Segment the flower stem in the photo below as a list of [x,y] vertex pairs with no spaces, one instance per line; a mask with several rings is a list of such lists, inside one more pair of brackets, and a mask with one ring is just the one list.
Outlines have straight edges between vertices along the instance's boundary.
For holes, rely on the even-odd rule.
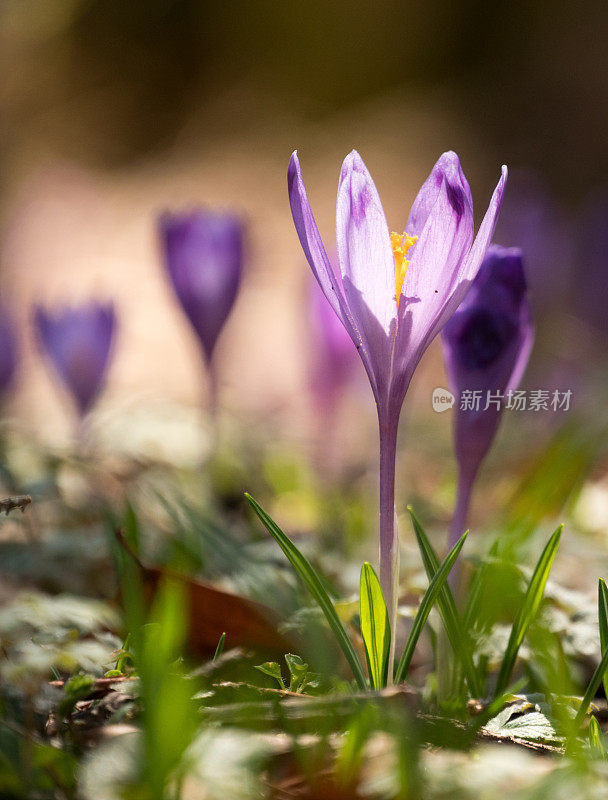
[[212,358],[207,361],[208,387],[208,397],[207,404],[208,414],[214,422],[214,425],[217,421],[218,411],[219,381],[217,367],[214,359]]
[[389,656],[388,685],[392,685],[395,647],[398,594],[398,579],[399,547],[395,508],[395,473],[397,430],[397,423],[385,420],[379,414],[380,476],[380,581],[388,612],[391,632],[391,643]]
[[88,414],[78,414],[75,421],[74,430],[74,445],[76,452],[83,456],[89,448],[90,442],[90,420]]
[[[478,464],[471,467],[460,467],[458,475],[457,495],[455,507],[449,532],[447,545],[448,551],[454,546],[466,529],[470,503],[476,475],[478,470]],[[449,581],[453,589],[457,587],[459,578],[460,566],[460,559],[458,559],[455,564],[450,574]]]
[[201,399],[201,409],[203,425],[203,430],[208,431],[209,439],[208,454],[208,458],[212,459],[218,454],[220,439],[220,421],[218,397],[219,397],[219,384],[217,368],[213,357],[209,359],[205,355],[204,362],[207,379],[207,384],[205,388],[205,392]]

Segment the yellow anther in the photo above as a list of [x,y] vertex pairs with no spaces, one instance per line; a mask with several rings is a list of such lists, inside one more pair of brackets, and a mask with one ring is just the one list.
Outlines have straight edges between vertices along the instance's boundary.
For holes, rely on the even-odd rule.
[[390,236],[395,262],[395,280],[397,309],[398,307],[404,280],[410,262],[406,259],[407,251],[417,242],[418,236],[410,236],[406,233],[400,234],[395,232],[391,232]]

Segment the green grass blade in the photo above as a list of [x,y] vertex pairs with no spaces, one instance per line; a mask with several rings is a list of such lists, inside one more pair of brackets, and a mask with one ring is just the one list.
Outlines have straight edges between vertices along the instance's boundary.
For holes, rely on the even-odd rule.
[[499,548],[498,541],[495,541],[489,551],[487,559],[482,562],[474,573],[468,589],[468,594],[462,617],[462,626],[465,631],[470,631],[477,625],[483,601],[484,590],[488,572],[488,561],[496,558],[498,553]]
[[468,594],[466,604],[462,613],[462,623],[464,630],[471,630],[476,623],[483,594],[484,581],[483,583],[483,573],[485,565],[482,565],[474,574],[468,588]]
[[434,574],[424,595],[415,617],[413,625],[395,674],[395,682],[399,683],[405,678],[418,640],[432,608],[435,603],[460,552],[468,535],[468,531],[463,534]]
[[[608,667],[608,648],[603,648],[600,662],[591,679],[575,718],[574,725],[575,730],[578,730],[596,693]],[[605,603],[604,594],[605,585],[603,580],[600,580],[598,593],[599,597],[598,608],[600,631],[608,629],[608,609]]]
[[[441,590],[437,602],[446,632],[454,652],[461,662],[470,692],[474,697],[479,698],[483,694],[474,664],[468,639],[464,631],[449,584],[445,582]],[[416,516],[412,508],[408,506],[414,529],[428,579],[431,581],[439,568],[439,560],[426,534]]]
[[213,657],[213,661],[217,661],[222,654],[224,649],[226,636],[226,632],[223,632],[220,637]]
[[603,654],[600,662],[591,679],[579,708],[575,720],[575,727],[579,727],[583,720],[592,701],[596,694],[600,684],[608,666],[608,649],[606,649]]
[[367,687],[367,683],[363,669],[356,651],[338,616],[333,604],[321,580],[312,566],[305,557],[271,518],[247,492],[245,496],[256,514],[267,530],[279,545],[296,572],[320,607],[351,669],[358,687],[364,691]]
[[549,539],[535,568],[521,608],[513,624],[507,646],[498,675],[495,692],[495,696],[502,694],[505,690],[511,677],[519,649],[521,645],[531,622],[536,615],[541,604],[545,587],[551,567],[557,551],[563,527],[561,524]]
[[378,577],[370,564],[366,562],[362,565],[360,583],[360,608],[361,630],[366,652],[370,682],[373,689],[379,689],[386,686],[391,633],[387,609]]
[[[600,578],[598,588],[598,611],[600,639],[600,649],[602,653],[608,648],[608,588],[604,580]],[[608,697],[608,676],[605,674],[603,680],[606,697]]]

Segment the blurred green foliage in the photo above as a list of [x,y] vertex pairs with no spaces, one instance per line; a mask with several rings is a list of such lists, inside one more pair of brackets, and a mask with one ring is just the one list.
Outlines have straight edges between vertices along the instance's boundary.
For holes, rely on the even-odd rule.
[[[31,581],[28,589],[11,588],[0,605],[0,794],[16,798],[176,798],[197,790],[213,797],[256,797],[268,785],[278,792],[287,776],[323,796],[340,791],[347,796],[417,798],[504,796],[505,781],[516,783],[521,799],[550,791],[555,771],[567,787],[578,785],[591,792],[605,789],[602,749],[605,708],[598,665],[604,646],[594,601],[558,583],[563,549],[555,560],[558,577],[545,582],[551,558],[543,560],[542,581],[533,578],[546,526],[568,510],[566,482],[554,491],[556,461],[567,460],[569,481],[580,486],[597,467],[601,444],[574,426],[561,430],[529,460],[534,466],[516,494],[522,527],[498,522],[493,533],[467,539],[469,590],[464,598],[442,583],[428,594],[442,564],[430,540],[444,539],[440,526],[431,524],[429,533],[413,515],[419,553],[411,554],[407,532],[402,576],[412,614],[400,616],[399,643],[415,634],[407,685],[375,691],[354,687],[323,616],[310,607],[311,600],[273,540],[236,500],[237,484],[248,475],[226,470],[217,490],[200,495],[201,477],[167,467],[139,468],[124,485],[125,495],[102,495],[99,466],[82,465],[99,494],[82,508],[64,506],[56,482],[62,459],[50,459],[34,506],[42,518],[31,528],[24,514],[2,522],[9,535],[0,545],[0,569],[13,582]],[[344,518],[342,497],[356,497],[365,519],[371,516],[363,484],[318,486],[302,462],[274,451],[262,460],[251,483],[293,534],[291,545],[305,558],[330,608],[340,599],[338,619],[363,665],[362,632],[369,646],[371,617],[348,592],[356,589],[362,536],[337,536]],[[116,544],[112,529],[118,525],[138,558],[242,593],[283,612],[284,627],[302,635],[302,649],[268,663],[225,639],[222,651],[194,658],[188,650],[187,602],[182,581],[162,580],[153,600],[145,591],[138,563]],[[535,752],[561,752],[570,739],[570,755],[538,772]],[[578,535],[591,555],[598,544],[568,524],[560,548]],[[498,765],[488,742],[510,742],[508,759]],[[510,677],[495,685],[507,652]],[[229,620],[218,620],[218,630],[229,629]],[[424,611],[425,626],[411,622]],[[509,486],[517,485],[518,474],[508,476]],[[516,521],[513,503],[506,516]],[[471,763],[479,769],[472,782]]]

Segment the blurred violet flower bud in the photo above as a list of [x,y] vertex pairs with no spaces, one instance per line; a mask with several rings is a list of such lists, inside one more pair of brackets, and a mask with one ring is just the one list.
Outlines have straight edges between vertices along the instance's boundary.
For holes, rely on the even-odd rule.
[[4,395],[11,385],[16,371],[17,363],[17,344],[14,323],[12,318],[5,309],[1,308],[0,311],[0,395]]
[[240,283],[243,264],[243,224],[234,214],[198,210],[185,213],[165,213],[160,217],[159,228],[162,251],[167,271],[175,293],[199,340],[208,366],[210,365],[217,340],[235,301]]
[[108,369],[116,325],[114,306],[110,303],[90,303],[71,308],[67,307],[51,312],[38,305],[34,312],[34,324],[41,349],[57,374],[74,399],[80,416],[84,417],[94,404],[102,389]]
[[311,356],[310,377],[310,385],[317,410],[332,413],[335,405],[349,380],[358,361],[357,351],[351,338],[327,301],[317,282],[311,282],[309,298],[309,314],[313,345]]
[[316,430],[316,452],[315,459],[317,467],[327,473],[332,473],[338,466],[342,456],[342,448],[338,448],[336,439],[339,404],[356,372],[359,360],[356,349],[351,338],[325,297],[316,280],[310,283],[308,311],[311,346],[309,364],[309,386],[312,399],[313,420]]
[[[477,472],[495,436],[499,425],[503,404],[494,398],[504,397],[518,386],[528,361],[534,336],[521,251],[516,248],[504,248],[492,244],[466,297],[442,332],[444,360],[450,388],[456,398],[454,435],[458,470],[458,490],[456,508],[450,532],[450,548],[465,529],[471,494]],[[480,398],[479,403],[467,401],[466,396]]]

